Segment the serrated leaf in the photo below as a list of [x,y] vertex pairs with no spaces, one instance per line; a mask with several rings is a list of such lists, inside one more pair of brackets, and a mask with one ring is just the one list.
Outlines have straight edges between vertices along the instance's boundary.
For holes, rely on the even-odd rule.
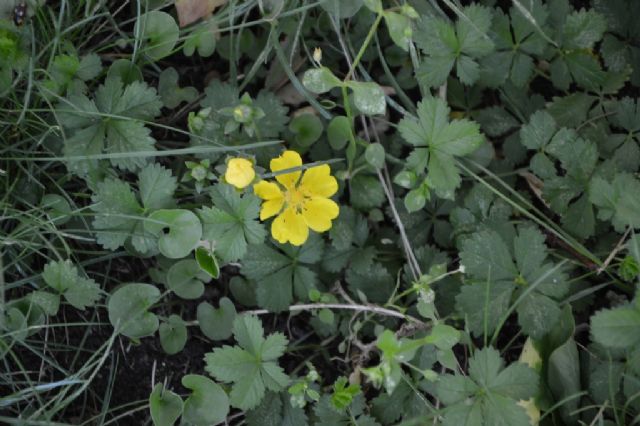
[[256,407],[264,396],[266,388],[275,391],[281,390],[288,384],[289,378],[275,362],[284,352],[288,340],[280,333],[271,334],[266,340],[260,321],[256,316],[238,316],[234,321],[233,333],[240,346],[216,348],[213,352],[205,355],[206,370],[219,380],[233,383],[231,394],[231,405],[246,410]]
[[174,203],[173,195],[177,186],[177,179],[173,177],[171,171],[158,164],[149,164],[139,172],[138,179],[140,198],[145,209],[152,210],[172,207]]
[[46,284],[55,290],[69,302],[73,306],[78,309],[83,310],[90,306],[94,306],[101,297],[100,288],[94,280],[86,278],[80,275],[76,267],[72,264],[70,260],[63,261],[53,261],[45,265],[42,276]]
[[210,193],[214,206],[201,208],[198,212],[203,224],[203,237],[213,243],[216,255],[225,263],[236,261],[244,257],[247,252],[248,245],[262,243],[266,235],[264,228],[258,221],[260,206],[260,199],[250,193],[239,194],[231,185],[219,184],[212,188]]
[[[57,108],[59,120],[63,126],[72,132],[65,140],[64,151],[65,156],[81,157],[105,153],[117,154],[109,160],[114,166],[133,171],[147,164],[147,156],[121,156],[121,154],[155,151],[155,140],[150,136],[150,132],[141,120],[150,120],[160,114],[161,103],[155,91],[144,83],[135,81],[125,87],[118,77],[108,79],[96,90],[94,101],[83,95],[71,96],[60,103]],[[83,175],[96,168],[96,161],[82,158],[69,162],[69,169]]]
[[591,333],[593,340],[607,347],[616,348],[634,348],[640,341],[640,311],[633,308],[624,307],[620,308],[601,310],[591,317]]

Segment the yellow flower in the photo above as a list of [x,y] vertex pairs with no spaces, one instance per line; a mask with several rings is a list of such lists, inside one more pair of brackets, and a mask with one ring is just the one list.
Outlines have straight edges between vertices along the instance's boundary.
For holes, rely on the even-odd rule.
[[[307,240],[310,227],[313,231],[322,232],[329,230],[332,225],[331,221],[339,215],[339,207],[330,197],[336,193],[338,186],[336,179],[331,175],[329,166],[325,164],[308,169],[303,173],[299,171],[277,175],[275,178],[278,183],[273,182],[261,181],[254,185],[255,194],[264,200],[260,213],[260,219],[264,220],[277,215],[271,226],[271,233],[278,242],[283,243],[289,242],[297,246],[301,245]],[[271,160],[270,166],[272,173],[302,166],[302,159],[296,151],[285,151],[281,156]]]
[[227,169],[225,175],[225,180],[232,185],[239,189],[245,188],[254,180],[255,174],[252,162],[243,158],[232,158],[227,164]]

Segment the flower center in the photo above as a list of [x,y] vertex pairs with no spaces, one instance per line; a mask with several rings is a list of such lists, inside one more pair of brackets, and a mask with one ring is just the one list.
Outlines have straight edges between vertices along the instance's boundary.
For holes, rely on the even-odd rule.
[[288,190],[285,195],[285,200],[288,206],[293,207],[297,212],[301,212],[303,208],[304,203],[306,199],[306,197],[303,191],[296,187]]

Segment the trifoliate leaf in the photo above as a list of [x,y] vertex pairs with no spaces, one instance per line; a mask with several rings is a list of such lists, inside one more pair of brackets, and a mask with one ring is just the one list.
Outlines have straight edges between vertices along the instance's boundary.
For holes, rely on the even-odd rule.
[[479,231],[463,241],[460,256],[466,272],[472,279],[473,284],[463,286],[457,299],[458,307],[467,317],[467,323],[474,333],[478,335],[495,330],[498,319],[503,315],[510,304],[511,294],[516,299],[530,286],[535,286],[520,301],[516,309],[519,322],[524,332],[536,339],[540,339],[549,331],[560,314],[560,310],[557,299],[563,297],[568,290],[567,279],[558,267],[547,261],[548,252],[544,242],[544,236],[535,228],[523,226],[519,228],[516,236],[509,244],[494,230]]
[[[427,160],[427,182],[441,198],[453,198],[454,191],[460,185],[460,176],[454,161],[454,157],[467,155],[475,151],[484,141],[477,124],[466,119],[449,121],[450,110],[444,101],[437,98],[428,97],[418,104],[418,120],[410,118],[404,118],[399,125],[399,131],[405,140],[416,147],[415,152],[425,152]],[[420,174],[424,170],[414,170]]]
[[247,252],[248,245],[262,243],[266,235],[263,225],[258,222],[260,206],[260,199],[249,193],[239,194],[231,185],[219,184],[212,188],[210,193],[213,203],[213,207],[204,207],[198,211],[203,224],[203,237],[213,243],[215,254],[225,263],[233,262],[243,258]]
[[241,273],[256,283],[257,302],[260,306],[275,312],[286,310],[291,303],[295,295],[296,299],[307,300],[309,291],[316,286],[316,273],[309,269],[309,265],[321,260],[323,249],[323,240],[315,234],[310,236],[306,243],[299,247],[276,245],[282,252],[266,245],[258,245],[250,246],[247,254],[243,260]]
[[529,419],[523,407],[517,404],[518,400],[525,400],[534,396],[538,390],[539,377],[535,371],[524,364],[516,362],[506,367],[498,352],[494,348],[489,347],[477,351],[469,362],[469,376],[449,375],[443,375],[437,384],[436,392],[441,401],[448,405],[447,409],[444,414],[443,425],[455,425],[459,424],[474,425],[504,425],[525,426],[529,425]]
[[57,115],[61,124],[69,131],[64,144],[64,154],[68,157],[74,157],[68,164],[69,169],[77,173],[85,174],[96,167],[96,160],[75,158],[100,154],[115,154],[110,159],[112,165],[127,170],[135,170],[145,165],[148,157],[135,154],[155,151],[154,140],[150,135],[150,130],[144,125],[143,120],[151,120],[159,114],[162,105],[154,89],[149,87],[144,83],[135,81],[125,87],[119,78],[109,78],[96,91],[95,99],[92,100],[83,95],[74,95],[62,101],[57,108]]
[[83,310],[90,306],[94,306],[100,298],[100,287],[94,280],[86,278],[80,275],[76,267],[72,264],[70,260],[64,261],[53,261],[45,265],[42,276],[46,284],[60,294],[73,306],[78,309]]
[[621,232],[628,226],[635,228],[640,228],[640,217],[637,212],[640,211],[640,182],[630,174],[626,173],[617,173],[611,182],[610,182],[601,177],[594,177],[591,181],[589,189],[589,200],[598,207],[598,218],[602,220],[610,220],[616,229]]
[[462,8],[454,27],[442,19],[435,17],[427,17],[422,20],[415,32],[416,43],[424,52],[426,56],[417,73],[418,80],[423,84],[430,87],[443,85],[455,64],[457,75],[464,84],[471,85],[476,81],[479,75],[479,66],[477,60],[489,54],[495,46],[488,34],[492,19],[491,9],[476,4]]
[[228,383],[233,383],[230,399],[232,405],[243,410],[247,410],[256,407],[264,397],[265,389],[280,391],[288,384],[289,378],[277,364],[277,359],[284,353],[287,343],[286,337],[280,333],[272,334],[265,339],[264,332],[260,320],[253,316],[240,316],[235,319],[233,328],[234,336],[240,346],[225,346],[205,355],[206,371],[219,380]]

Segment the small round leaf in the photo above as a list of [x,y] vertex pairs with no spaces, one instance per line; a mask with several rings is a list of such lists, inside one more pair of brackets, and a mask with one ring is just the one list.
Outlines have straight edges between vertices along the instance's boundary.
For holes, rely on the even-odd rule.
[[293,118],[289,125],[289,130],[296,135],[296,141],[304,147],[308,147],[318,140],[322,134],[323,130],[323,126],[321,121],[315,114],[303,114]]
[[151,11],[142,15],[136,22],[134,29],[134,34],[147,41],[144,51],[151,59],[158,60],[171,54],[179,37],[179,28],[172,16],[162,11]]
[[167,287],[183,299],[195,299],[201,296],[204,292],[204,288],[203,281],[209,281],[210,277],[204,272],[201,269],[196,261],[191,259],[184,259],[172,265],[167,274]]
[[[158,247],[160,253],[169,258],[176,259],[182,258],[188,255],[197,245],[202,235],[202,226],[197,216],[190,211],[179,209],[162,209],[152,213],[144,223],[144,229],[154,235],[159,236]],[[168,232],[164,231],[168,228]]]
[[173,392],[164,388],[163,384],[157,383],[149,397],[149,403],[150,411],[154,426],[173,426],[183,411],[183,402],[180,396]]
[[184,407],[183,420],[191,423],[197,426],[208,426],[220,423],[225,420],[229,412],[229,402],[228,397],[221,386],[206,377],[199,375],[187,375],[182,378],[183,386],[194,391],[185,402]]
[[348,118],[344,116],[335,116],[331,121],[328,126],[327,131],[327,135],[329,143],[333,149],[338,150],[343,149],[349,140],[351,135],[351,126],[350,122]]
[[185,346],[187,339],[187,329],[182,318],[177,315],[171,315],[166,322],[164,322],[160,325],[159,330],[160,342],[163,349],[167,354],[172,355],[181,351]]
[[151,335],[155,333],[159,325],[159,321],[156,315],[147,310],[160,299],[160,292],[157,287],[149,284],[139,283],[130,283],[121,287],[114,292],[109,299],[108,304],[108,313],[110,322],[119,333],[131,338],[139,338]]
[[379,143],[372,143],[367,146],[365,153],[365,158],[368,163],[372,166],[377,169],[381,169],[384,165],[385,157],[385,151],[383,146]]
[[233,322],[236,316],[236,310],[232,301],[225,297],[220,300],[220,306],[217,310],[210,303],[203,302],[198,305],[197,312],[197,319],[202,332],[209,338],[213,340],[224,340],[229,338],[232,334]]

